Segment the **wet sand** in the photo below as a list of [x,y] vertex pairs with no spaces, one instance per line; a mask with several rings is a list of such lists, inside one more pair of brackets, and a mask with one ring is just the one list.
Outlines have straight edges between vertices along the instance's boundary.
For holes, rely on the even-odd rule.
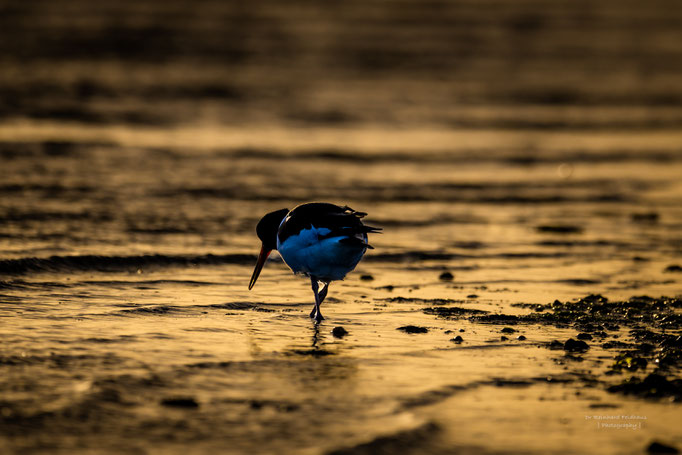
[[[253,8],[222,2],[67,2],[7,2],[0,18],[0,338],[0,453],[276,453],[331,454],[643,453],[654,442],[682,449],[679,421],[682,392],[681,358],[682,174],[682,35],[676,2],[552,2],[347,2],[337,5],[265,2]],[[259,246],[254,229],[262,213],[312,200],[335,201],[369,213],[368,222],[385,230],[369,240],[375,247],[345,281],[332,284],[322,310],[327,319],[317,326],[308,317],[313,298],[307,280],[293,275],[277,257],[270,260],[252,292],[246,289]]]

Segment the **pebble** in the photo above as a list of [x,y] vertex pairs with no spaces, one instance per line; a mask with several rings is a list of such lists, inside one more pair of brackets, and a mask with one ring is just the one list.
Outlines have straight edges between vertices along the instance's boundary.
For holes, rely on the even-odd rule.
[[549,348],[553,350],[563,349],[564,345],[564,344],[557,340],[553,340],[549,345]]
[[200,406],[195,399],[191,397],[179,397],[177,398],[167,398],[162,400],[161,403],[162,405],[171,407],[190,408],[197,408]]
[[407,325],[409,326],[405,326],[397,328],[397,330],[399,330],[404,331],[404,332],[413,334],[416,333],[427,333],[428,329],[424,327],[422,327],[411,325]]
[[439,279],[442,281],[451,281],[454,279],[454,275],[451,273],[447,271],[445,272],[444,272],[439,275]]
[[349,332],[344,328],[340,326],[336,326],[338,327],[334,327],[332,331],[332,335],[336,338],[342,338],[347,335],[348,335]]
[[589,345],[583,341],[579,340],[575,340],[571,338],[566,341],[563,346],[564,350],[572,352],[581,351],[585,351],[589,349]]
[[647,447],[646,452],[652,454],[678,454],[681,452],[677,448],[655,441]]

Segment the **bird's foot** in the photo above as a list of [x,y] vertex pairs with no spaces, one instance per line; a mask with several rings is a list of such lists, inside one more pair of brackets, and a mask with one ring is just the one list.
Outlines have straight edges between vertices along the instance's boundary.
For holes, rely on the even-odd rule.
[[310,314],[310,318],[315,320],[316,322],[320,322],[325,319],[321,314],[318,309],[317,307],[314,307]]

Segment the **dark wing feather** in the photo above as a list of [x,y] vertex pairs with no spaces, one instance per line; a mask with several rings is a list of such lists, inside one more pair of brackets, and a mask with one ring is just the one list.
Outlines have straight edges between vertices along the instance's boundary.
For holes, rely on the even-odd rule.
[[343,236],[348,237],[341,242],[373,248],[357,236],[361,235],[366,239],[366,233],[377,233],[382,229],[364,225],[360,219],[367,214],[363,212],[358,212],[347,206],[343,207],[328,203],[307,203],[294,208],[289,214],[280,228],[278,235],[281,243],[289,237],[298,234],[301,230],[308,229],[314,226],[318,228],[326,228],[332,231],[321,238],[326,238]]
[[[374,247],[369,244],[365,241],[357,237],[346,237],[339,241],[343,244],[355,246],[362,247],[370,249],[374,249]],[[322,238],[326,238],[329,236],[325,236]],[[333,237],[335,236],[330,236]]]

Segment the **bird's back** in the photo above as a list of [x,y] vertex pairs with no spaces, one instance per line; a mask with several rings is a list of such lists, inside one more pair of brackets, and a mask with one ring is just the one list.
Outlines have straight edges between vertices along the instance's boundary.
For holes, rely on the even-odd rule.
[[284,260],[294,272],[307,274],[328,281],[343,279],[348,272],[352,271],[363,256],[367,248],[372,248],[367,242],[367,233],[378,232],[379,229],[364,225],[361,220],[366,214],[347,207],[343,207],[328,203],[308,203],[296,207],[286,216],[280,225],[277,238],[277,249]]

